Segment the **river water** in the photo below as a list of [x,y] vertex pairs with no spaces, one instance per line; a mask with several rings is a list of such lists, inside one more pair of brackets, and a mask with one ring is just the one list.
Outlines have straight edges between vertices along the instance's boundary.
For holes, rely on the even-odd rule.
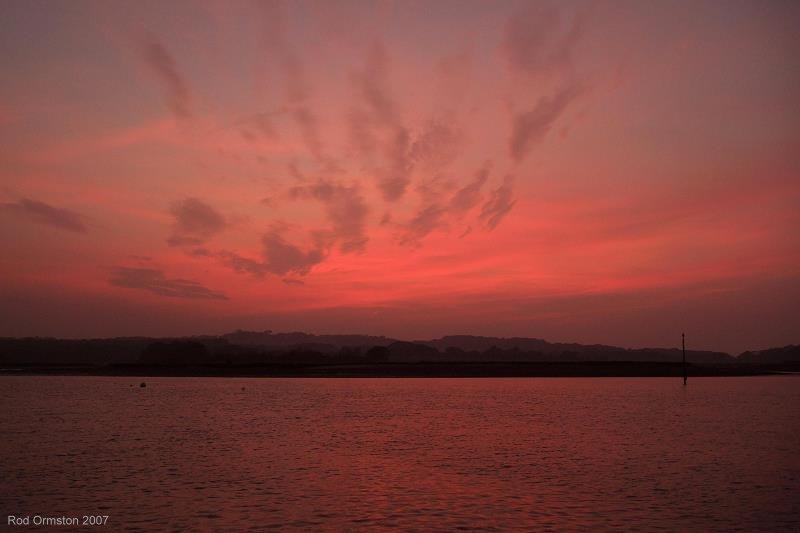
[[677,378],[341,379],[145,378],[107,377],[13,377],[0,377],[0,527],[6,527],[8,517],[59,517],[108,516],[104,530],[357,530],[387,528],[413,529],[642,530],[800,530],[800,377],[694,378],[685,388]]

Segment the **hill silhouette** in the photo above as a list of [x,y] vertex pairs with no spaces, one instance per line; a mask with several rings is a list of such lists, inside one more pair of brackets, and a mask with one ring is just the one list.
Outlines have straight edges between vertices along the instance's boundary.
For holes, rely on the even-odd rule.
[[[324,375],[357,374],[443,375],[454,371],[459,375],[558,375],[561,371],[569,375],[671,375],[679,370],[676,365],[681,361],[681,350],[673,348],[649,348],[629,349],[605,345],[585,345],[574,343],[552,343],[542,339],[518,337],[509,338],[455,335],[430,340],[404,341],[381,336],[355,335],[317,335],[301,332],[282,333],[238,330],[224,335],[163,338],[132,337],[100,339],[0,338],[0,367],[6,371],[15,367],[30,371],[83,368],[109,372],[149,368],[156,372],[171,369],[205,368],[202,373],[230,373],[237,369],[247,369],[251,373],[286,373],[301,372]],[[737,357],[721,352],[687,350],[687,360],[696,369],[695,373],[750,373],[770,370],[794,371],[800,364],[800,345],[746,352]]]
[[745,364],[773,364],[796,363],[800,363],[800,345],[789,345],[787,346],[757,351],[747,351],[739,355],[737,362]]

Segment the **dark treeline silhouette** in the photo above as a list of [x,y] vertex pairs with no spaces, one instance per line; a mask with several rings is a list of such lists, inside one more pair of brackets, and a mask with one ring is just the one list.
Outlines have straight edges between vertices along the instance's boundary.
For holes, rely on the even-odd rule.
[[[628,349],[611,346],[554,343],[532,338],[504,338],[469,336],[447,336],[436,340],[408,342],[382,337],[355,335],[316,335],[301,333],[248,332],[239,330],[225,335],[162,339],[139,337],[103,339],[0,338],[0,367],[11,373],[17,367],[34,371],[45,368],[101,368],[108,372],[147,368],[155,372],[190,368],[209,367],[201,373],[231,373],[238,369],[250,369],[244,373],[261,373],[290,374],[294,372],[317,375],[666,375],[679,375],[680,349]],[[760,373],[767,371],[800,371],[800,345],[766,350],[746,352],[737,357],[722,352],[688,351],[687,356],[695,375],[712,374]]]

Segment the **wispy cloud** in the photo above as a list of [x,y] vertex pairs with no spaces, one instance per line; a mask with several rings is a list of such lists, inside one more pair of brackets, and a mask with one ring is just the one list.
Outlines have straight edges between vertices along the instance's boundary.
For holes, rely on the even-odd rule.
[[[472,227],[463,225],[475,219],[485,230],[490,231],[496,228],[513,207],[515,203],[512,178],[508,176],[504,179],[503,183],[487,195],[480,193],[490,176],[490,163],[486,164],[476,172],[473,179],[451,193],[433,180],[425,187],[418,191],[423,199],[422,205],[411,218],[396,225],[399,229],[398,242],[404,245],[419,245],[424,238],[439,229],[458,229],[457,238],[463,238],[472,231]],[[477,205],[481,206],[477,214],[470,213]]]
[[366,219],[369,211],[366,203],[357,185],[347,186],[327,180],[319,180],[315,183],[304,186],[298,186],[291,189],[289,194],[294,198],[312,198],[320,202],[325,206],[327,217],[331,224],[330,239],[333,243],[339,243],[339,250],[343,253],[363,251],[368,239],[366,235]]
[[158,79],[162,86],[166,105],[177,119],[186,119],[191,117],[191,92],[188,84],[179,71],[175,59],[160,41],[152,34],[147,34],[142,49],[143,58],[146,64]]
[[294,120],[300,130],[301,136],[309,152],[318,160],[323,160],[324,156],[319,132],[318,119],[311,107],[305,103],[294,105],[291,113]]
[[16,202],[0,204],[0,210],[18,216],[30,219],[35,222],[53,227],[62,230],[80,233],[86,233],[88,229],[86,225],[84,216],[76,212],[63,208],[55,207],[43,202],[26,198],[23,198]]
[[503,48],[512,71],[522,76],[523,86],[530,83],[532,89],[539,92],[543,86],[550,95],[541,97],[533,106],[525,105],[526,109],[515,113],[512,119],[512,131],[509,144],[510,155],[515,163],[521,163],[534,147],[542,142],[552,127],[568,107],[583,91],[583,84],[576,81],[572,60],[575,48],[584,33],[585,13],[578,11],[560,10],[554,7],[537,4],[532,4],[512,15],[507,23]]
[[571,83],[552,96],[540,98],[537,104],[530,110],[519,113],[514,116],[509,147],[511,155],[515,162],[520,163],[531,151],[537,144],[541,143],[554,124],[581,92],[581,87]]
[[479,218],[487,229],[491,231],[498,226],[505,216],[509,213],[516,202],[513,192],[513,179],[507,175],[502,185],[493,191],[488,199],[482,206]]
[[580,12],[573,14],[534,2],[510,17],[506,27],[504,46],[510,66],[517,71],[532,77],[538,77],[561,73],[570,69],[574,47],[582,36],[584,25],[584,18]]
[[436,171],[446,166],[457,158],[463,138],[454,115],[447,114],[430,119],[415,137],[410,149],[410,158],[424,170]]
[[377,41],[370,47],[364,69],[356,78],[358,86],[364,101],[375,122],[388,127],[395,127],[399,122],[396,104],[390,95],[388,78],[389,70],[389,58],[382,42]]
[[311,105],[312,89],[307,77],[304,63],[289,43],[286,36],[287,15],[285,4],[277,2],[266,2],[261,4],[263,37],[266,49],[277,61],[284,78],[285,94],[283,109],[293,119],[308,152],[319,162],[326,162],[317,114]]
[[137,289],[147,291],[160,296],[178,298],[226,300],[227,296],[222,293],[214,291],[194,281],[182,279],[168,279],[160,269],[120,267],[113,268],[109,281],[111,285],[119,287]]
[[386,145],[386,159],[388,164],[381,169],[378,185],[386,200],[395,201],[401,198],[405,193],[411,180],[413,162],[410,157],[410,133],[405,127],[397,127]]
[[420,240],[429,234],[444,223],[444,217],[447,210],[436,204],[432,204],[424,207],[417,211],[410,221],[404,225],[403,232],[400,237],[400,244],[418,244]]
[[275,121],[283,112],[281,111],[275,111],[271,112],[261,112],[253,114],[240,120],[236,123],[243,138],[249,141],[254,142],[260,139],[272,141],[278,138],[279,134],[276,128]]
[[480,200],[480,190],[487,181],[489,174],[489,166],[487,165],[480,169],[476,174],[474,179],[456,191],[450,201],[450,206],[453,210],[461,212],[467,211],[476,205]]
[[380,150],[381,163],[375,169],[378,179],[378,186],[386,201],[397,201],[404,195],[410,182],[413,165],[411,132],[401,123],[398,109],[389,89],[389,59],[382,42],[377,42],[370,48],[363,70],[352,76],[359,100],[350,116],[351,134],[363,157],[369,161],[375,154],[375,150]]

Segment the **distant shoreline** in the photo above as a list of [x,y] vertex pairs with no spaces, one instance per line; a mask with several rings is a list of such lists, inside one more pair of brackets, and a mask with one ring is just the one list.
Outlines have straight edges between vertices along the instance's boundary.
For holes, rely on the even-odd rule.
[[[128,364],[124,365],[17,365],[7,368],[0,368],[0,376],[72,376],[191,377],[376,377],[619,377],[680,377],[683,373],[681,363],[612,361],[606,362],[587,361],[583,362],[435,362],[351,364],[324,364],[254,365],[250,366],[228,365],[181,366]],[[782,365],[730,365],[718,366],[689,364],[688,370],[689,377],[757,376],[800,374],[800,369],[796,364]]]

